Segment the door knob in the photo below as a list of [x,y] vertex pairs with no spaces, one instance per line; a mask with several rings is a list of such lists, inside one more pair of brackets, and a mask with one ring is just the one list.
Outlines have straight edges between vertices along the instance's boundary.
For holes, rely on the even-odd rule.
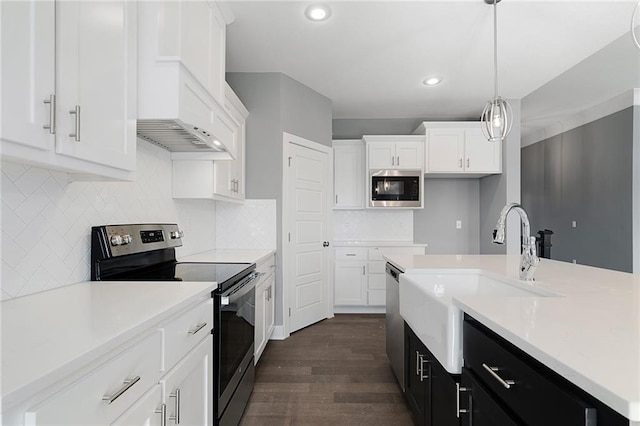
[[323,247],[327,247],[329,246],[329,242],[328,241],[324,241],[323,243]]

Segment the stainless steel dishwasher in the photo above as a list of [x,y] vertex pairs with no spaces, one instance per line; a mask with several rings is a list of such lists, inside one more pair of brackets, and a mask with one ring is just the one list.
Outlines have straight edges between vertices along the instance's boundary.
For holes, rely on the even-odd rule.
[[399,311],[399,275],[404,272],[387,262],[386,268],[386,352],[389,359],[391,367],[403,391],[405,391],[404,356],[404,322]]

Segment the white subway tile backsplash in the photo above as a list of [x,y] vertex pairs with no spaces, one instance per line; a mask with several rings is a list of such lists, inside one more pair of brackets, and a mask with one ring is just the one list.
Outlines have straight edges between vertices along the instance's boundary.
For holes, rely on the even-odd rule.
[[218,203],[216,214],[216,248],[221,249],[276,249],[277,242],[276,235],[276,200],[246,200],[244,204]]
[[2,202],[1,220],[2,240],[0,244],[2,264],[0,296],[3,300],[90,279],[90,226],[117,223],[177,222],[185,233],[184,247],[180,248],[184,255],[215,248],[216,231],[215,218],[216,202],[208,200],[173,200],[171,194],[171,153],[139,139],[138,144],[138,161],[136,182],[69,182],[67,174],[17,163],[2,162],[1,198]]
[[413,210],[336,210],[333,217],[334,225],[334,240],[339,241],[413,241]]

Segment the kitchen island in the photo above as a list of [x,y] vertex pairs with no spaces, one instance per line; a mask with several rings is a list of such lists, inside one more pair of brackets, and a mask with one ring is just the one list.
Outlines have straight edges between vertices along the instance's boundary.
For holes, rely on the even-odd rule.
[[[541,259],[534,282],[528,285],[557,294],[559,297],[454,297],[453,303],[483,325],[556,373],[630,420],[630,425],[640,425],[640,275],[624,273],[545,259]],[[519,256],[489,255],[451,255],[391,256],[385,258],[408,275],[427,272],[482,271],[514,280],[518,279]]]

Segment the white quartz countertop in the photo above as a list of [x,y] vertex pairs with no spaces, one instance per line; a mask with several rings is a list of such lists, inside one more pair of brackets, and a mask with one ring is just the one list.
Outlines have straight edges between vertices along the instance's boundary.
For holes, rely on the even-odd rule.
[[[536,281],[532,285],[557,293],[561,297],[461,297],[453,299],[454,303],[464,311],[504,338],[548,367],[631,420],[633,425],[640,421],[640,275],[607,270],[546,259],[542,259],[535,273]],[[418,274],[427,270],[480,270],[518,280],[519,256],[489,255],[432,255],[410,256],[390,255],[385,258],[408,274]]]
[[429,245],[425,243],[415,243],[411,241],[357,241],[352,240],[348,241],[334,241],[333,245],[337,247],[426,247]]
[[269,256],[274,254],[276,250],[264,249],[216,249],[186,256],[178,256],[178,261],[183,262],[195,262],[240,263],[255,263],[257,264],[264,260]]
[[217,288],[216,282],[84,282],[1,302],[1,371],[2,409],[8,408],[63,378],[67,375],[96,359],[197,301],[210,296],[211,291]]

